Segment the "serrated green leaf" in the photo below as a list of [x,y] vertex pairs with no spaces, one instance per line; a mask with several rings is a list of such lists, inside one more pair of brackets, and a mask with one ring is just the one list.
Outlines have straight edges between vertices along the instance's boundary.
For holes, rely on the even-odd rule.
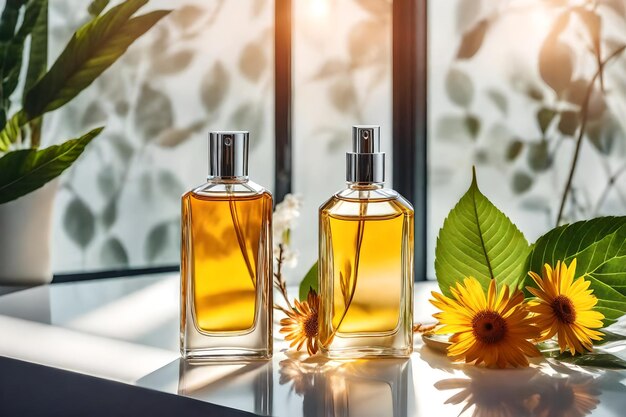
[[318,291],[318,262],[315,263],[309,270],[301,282],[299,288],[299,299],[302,301],[306,300],[308,294],[311,289]]
[[[557,261],[565,261],[568,265],[575,257],[577,260],[576,277],[585,276],[591,283],[590,287],[598,299],[596,309],[605,315],[604,325],[612,323],[626,312],[626,217],[602,217],[591,220],[578,222],[556,228],[539,238],[529,254],[527,262],[527,269],[540,275],[544,264],[555,265]],[[527,276],[525,285],[534,286],[534,282]]]
[[444,294],[450,295],[450,286],[471,275],[480,282],[484,289],[487,289],[491,279],[496,279],[498,283],[516,287],[525,275],[525,262],[529,249],[528,243],[517,227],[480,192],[477,185],[476,176],[474,170],[472,183],[468,191],[451,211],[446,219],[437,239],[435,258],[435,270],[439,286]]
[[80,156],[88,143],[101,132],[103,128],[96,128],[80,138],[70,140],[60,145],[56,145],[40,150],[29,148],[8,153],[0,159],[0,204],[16,199],[39,188],[62,173],[66,169]]

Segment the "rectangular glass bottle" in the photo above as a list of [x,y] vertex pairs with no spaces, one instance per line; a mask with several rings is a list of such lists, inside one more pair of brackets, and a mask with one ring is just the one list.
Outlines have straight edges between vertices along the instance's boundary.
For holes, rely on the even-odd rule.
[[266,190],[247,178],[247,132],[217,132],[210,135],[210,175],[207,183],[185,194],[182,198],[181,283],[181,353],[184,358],[199,360],[246,358],[270,358],[272,354],[272,245],[271,231],[272,195]]
[[[413,210],[410,204],[395,191],[383,188],[384,154],[379,152],[378,127],[358,126],[354,128],[355,152],[348,154],[348,188],[334,195],[320,208],[319,243],[320,324],[319,333],[321,353],[332,358],[379,357],[405,357],[411,355],[413,343],[412,318],[413,274]],[[372,144],[358,144],[359,140],[369,140]]]

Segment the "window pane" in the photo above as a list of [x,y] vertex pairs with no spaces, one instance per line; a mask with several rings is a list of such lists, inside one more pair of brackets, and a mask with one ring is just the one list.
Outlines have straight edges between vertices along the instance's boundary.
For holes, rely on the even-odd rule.
[[333,193],[345,186],[345,152],[351,149],[351,126],[355,124],[376,124],[381,126],[381,146],[386,153],[386,184],[392,185],[391,94],[391,2],[387,0],[362,1],[354,0],[335,1],[331,0],[294,0],[293,39],[294,61],[293,68],[294,92],[293,115],[294,161],[294,191],[304,198],[300,225],[293,234],[294,244],[301,254],[296,271],[288,273],[294,283],[317,260],[317,210]]
[[[430,277],[434,278],[433,264],[436,237],[446,215],[470,185],[472,164],[476,166],[480,189],[491,201],[511,218],[531,242],[554,226],[574,155],[580,119],[580,100],[598,65],[589,33],[591,18],[566,12],[565,5],[580,2],[556,1],[490,2],[471,0],[429,1],[429,242]],[[596,86],[590,104],[587,126],[563,219],[567,222],[603,215],[622,214],[626,211],[626,150],[624,112],[626,105],[626,79],[623,75],[626,62],[621,56],[608,65],[603,77],[604,93]],[[611,6],[612,2],[598,2],[598,7],[591,14],[597,13],[602,23],[600,42],[603,58],[609,55],[626,35],[623,10]]]
[[[273,2],[261,0],[233,1],[217,0],[175,1],[176,10],[131,47],[124,57],[70,104],[45,118],[45,140],[50,143],[78,135],[95,126],[106,125],[106,130],[88,148],[75,166],[62,177],[55,208],[54,239],[54,271],[61,272],[179,264],[179,206],[182,193],[204,182],[207,174],[207,131],[212,130],[249,130],[251,134],[250,172],[253,179],[271,189],[273,184]],[[51,46],[50,57],[56,57],[75,29],[87,19],[86,7],[77,7],[73,0],[56,0],[50,3]],[[172,1],[152,0],[148,8],[172,8]]]

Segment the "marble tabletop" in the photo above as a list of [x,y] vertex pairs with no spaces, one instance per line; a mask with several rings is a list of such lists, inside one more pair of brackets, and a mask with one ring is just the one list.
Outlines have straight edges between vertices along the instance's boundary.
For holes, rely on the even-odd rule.
[[[49,285],[20,290],[0,296],[0,355],[188,397],[261,415],[284,416],[457,416],[461,413],[478,416],[626,416],[626,372],[582,367],[543,360],[533,363],[530,368],[517,370],[490,370],[477,367],[451,364],[445,356],[430,349],[417,336],[414,355],[408,360],[364,360],[336,362],[289,352],[283,340],[275,339],[275,353],[272,360],[265,362],[238,362],[190,365],[180,359],[178,350],[179,280],[177,273]],[[415,321],[428,322],[433,311],[427,300],[435,283],[422,283],[415,286]]]

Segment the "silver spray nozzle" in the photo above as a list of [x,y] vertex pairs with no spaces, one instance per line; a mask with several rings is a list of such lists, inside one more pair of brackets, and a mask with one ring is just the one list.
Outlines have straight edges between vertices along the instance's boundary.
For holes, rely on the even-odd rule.
[[380,127],[372,125],[358,125],[353,127],[352,132],[353,151],[346,153],[346,181],[354,183],[380,183],[384,182],[384,173],[385,154],[380,151]]
[[215,131],[209,133],[209,177],[244,177],[248,176],[248,159],[249,133],[245,131]]

